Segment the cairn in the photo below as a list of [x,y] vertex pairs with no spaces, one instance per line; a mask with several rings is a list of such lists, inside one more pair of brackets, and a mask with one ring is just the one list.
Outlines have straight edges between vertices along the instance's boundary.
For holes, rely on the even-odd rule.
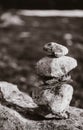
[[45,57],[41,59],[37,62],[36,69],[37,73],[43,82],[44,83],[40,85],[38,89],[38,91],[35,95],[35,92],[33,92],[33,98],[35,102],[39,105],[43,105],[48,109],[49,109],[51,114],[53,115],[57,118],[68,118],[68,113],[67,113],[70,103],[72,99],[73,91],[73,87],[69,84],[71,81],[71,75],[70,77],[69,72],[77,66],[77,61],[73,58],[65,55],[69,54],[68,53],[68,49],[62,45],[52,42],[50,43],[49,43],[44,46],[44,50],[46,51],[48,55]]

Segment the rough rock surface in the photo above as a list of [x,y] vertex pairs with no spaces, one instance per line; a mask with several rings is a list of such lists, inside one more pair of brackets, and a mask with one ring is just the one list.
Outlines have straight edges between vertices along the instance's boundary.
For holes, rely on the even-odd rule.
[[69,108],[69,118],[64,120],[65,119],[58,120],[53,118],[47,119],[49,120],[44,119],[40,120],[39,118],[36,120],[30,120],[27,118],[21,116],[23,115],[21,115],[17,112],[11,109],[4,106],[0,105],[0,130],[83,130],[83,110],[81,109],[76,108],[72,107]]
[[36,69],[37,69],[37,73],[41,76],[54,77],[58,78],[67,74],[68,73],[77,66],[77,62],[74,58],[67,56],[63,56],[58,58],[45,57],[40,60],[37,64]]
[[[52,111],[55,115],[58,114],[56,115],[65,114],[63,113],[67,110],[70,104],[70,102],[72,98],[73,93],[73,89],[71,85],[65,84],[61,85],[63,86],[56,87],[54,92],[50,92],[52,91],[48,89],[44,91],[43,98],[42,98],[45,102],[46,100],[46,102],[50,107]],[[66,115],[62,115],[64,116]],[[63,117],[65,118],[67,117]]]
[[24,130],[22,129],[26,130],[26,126],[27,120],[21,117],[21,115],[15,111],[4,106],[0,105],[0,130]]
[[53,55],[56,57],[60,57],[65,55],[68,54],[68,49],[64,46],[57,43],[51,42],[46,44],[45,43],[44,49],[47,53],[48,51],[48,54]]
[[1,99],[1,93],[2,95],[2,99],[3,97],[6,102],[14,104],[20,106],[18,107],[29,108],[36,108],[37,106],[33,101],[31,97],[28,95],[22,92],[20,92],[16,85],[11,84],[6,82],[0,82],[0,94],[1,92],[0,97]]

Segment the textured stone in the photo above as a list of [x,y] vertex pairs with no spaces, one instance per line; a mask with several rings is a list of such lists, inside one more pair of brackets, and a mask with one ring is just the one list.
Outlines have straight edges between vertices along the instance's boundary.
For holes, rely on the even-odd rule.
[[52,113],[58,116],[58,118],[61,117],[59,118],[65,117],[66,119],[67,115],[65,115],[65,113],[67,110],[69,106],[70,102],[72,98],[73,93],[73,89],[71,85],[66,84],[62,84],[64,85],[58,86],[54,89],[56,90],[52,92],[51,90],[47,89],[44,91],[42,98],[42,100],[46,101],[46,105],[47,104],[50,106]]
[[38,62],[36,67],[37,73],[41,76],[53,77],[58,78],[67,74],[68,73],[77,66],[77,62],[74,58],[66,56],[61,56],[63,57],[55,58],[45,57],[43,58]]
[[66,55],[68,53],[68,49],[64,46],[57,43],[51,42],[46,44],[45,43],[44,50],[48,52],[48,54],[53,55],[57,57],[60,57]]
[[23,117],[17,112],[16,111],[4,106],[0,105],[0,130],[34,130],[35,127],[35,129],[36,130],[36,128],[37,128],[39,127],[35,125],[37,124],[33,122],[35,121],[30,121],[30,120]]
[[2,98],[6,99],[4,100],[10,103],[15,104],[18,106],[25,108],[36,108],[37,106],[33,101],[31,97],[28,95],[18,90],[17,86],[10,83],[4,82],[0,82],[0,91],[1,95],[0,93],[0,100]]
[[0,130],[24,130],[22,129],[26,130],[26,126],[27,120],[20,116],[22,115],[19,114],[15,111],[4,106],[0,105]]
[[31,120],[27,118],[27,119],[23,117],[17,112],[4,106],[0,105],[0,130],[83,130],[83,116],[81,116],[81,113],[83,113],[83,110],[78,108],[71,107],[70,106],[68,110],[69,116],[69,118],[64,120],[65,119],[58,120],[54,118],[50,118],[49,120],[42,119],[41,121],[39,118],[36,120]]

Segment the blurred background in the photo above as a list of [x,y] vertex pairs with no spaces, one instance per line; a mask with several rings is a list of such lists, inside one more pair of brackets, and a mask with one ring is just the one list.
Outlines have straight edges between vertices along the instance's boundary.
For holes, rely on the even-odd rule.
[[[35,65],[38,60],[46,55],[42,48],[44,44],[53,41],[53,42],[57,42],[68,47],[69,51],[69,55],[77,59],[78,63],[78,67],[74,70],[71,73],[73,81],[74,80],[72,84],[74,88],[74,92],[73,99],[71,103],[71,105],[78,107],[83,108],[83,87],[82,82],[83,84],[83,14],[82,9],[83,7],[82,0],[29,0],[11,0],[0,0],[0,80],[3,81],[7,81],[18,85],[19,89],[31,95],[32,90],[37,86],[39,85],[38,78],[35,71]],[[43,11],[43,15],[44,15],[45,11],[44,10],[48,9],[47,14],[49,14],[51,9],[53,9],[55,14],[57,14],[57,9],[60,10],[59,15],[64,9],[63,15],[63,16],[56,15],[54,16],[50,16],[52,15],[46,16],[46,15],[41,17],[40,13],[41,12],[37,11],[38,16],[33,15],[34,9],[37,10],[39,9]],[[70,9],[71,12],[71,10],[73,11],[70,14],[73,14],[73,18],[72,16],[69,17],[64,15],[67,11],[65,11]],[[23,9],[29,10],[33,10],[31,17],[29,13],[24,11],[22,14]],[[76,9],[81,9],[81,12],[77,11],[77,15],[76,17],[74,16],[75,12],[73,12]],[[79,17],[81,13],[82,15],[81,17]]]

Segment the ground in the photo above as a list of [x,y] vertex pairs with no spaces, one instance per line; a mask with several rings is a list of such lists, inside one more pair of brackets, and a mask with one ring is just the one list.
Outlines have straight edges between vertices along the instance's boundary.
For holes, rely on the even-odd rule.
[[[83,108],[83,93],[82,95],[83,87],[82,85],[83,81],[83,32],[83,18],[78,18],[58,17],[37,17],[31,16],[33,17],[25,16],[20,16],[20,17],[25,23],[24,25],[20,26],[13,25],[9,25],[5,27],[0,26],[0,80],[3,81],[7,81],[12,83],[17,84],[20,89],[21,90],[27,93],[31,94],[32,89],[34,89],[37,84],[37,76],[35,70],[35,65],[38,60],[46,55],[42,48],[44,44],[51,41],[56,42],[57,42],[68,47],[69,51],[69,55],[77,59],[78,63],[78,67],[74,70],[71,73],[73,81],[74,80],[72,84],[74,88],[74,94],[73,99],[71,105],[78,107]],[[2,10],[1,15],[4,14]],[[0,21],[1,25],[3,21]]]

